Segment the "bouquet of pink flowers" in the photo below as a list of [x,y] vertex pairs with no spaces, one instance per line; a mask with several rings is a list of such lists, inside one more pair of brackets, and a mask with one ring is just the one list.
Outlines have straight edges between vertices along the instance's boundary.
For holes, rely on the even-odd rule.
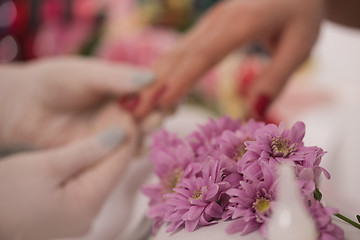
[[291,129],[285,129],[283,122],[279,126],[251,120],[244,122],[225,117],[218,120],[211,120],[190,135],[182,139],[171,133],[162,130],[154,135],[150,158],[154,165],[154,170],[159,179],[157,184],[144,186],[142,190],[150,199],[150,209],[147,216],[153,219],[153,230],[154,234],[163,224],[168,225],[167,232],[172,232],[180,228],[184,228],[188,231],[193,231],[198,227],[214,224],[220,221],[232,220],[226,231],[230,234],[239,232],[244,235],[257,230],[265,237],[267,223],[272,213],[272,204],[277,198],[277,166],[284,161],[293,166],[296,176],[296,181],[307,209],[316,224],[319,239],[344,239],[344,231],[332,222],[332,215],[338,214],[337,210],[323,205],[319,188],[319,178],[322,173],[326,178],[330,178],[329,173],[319,165],[325,152],[321,148],[314,146],[304,146],[303,139],[305,132],[305,124],[297,121]]

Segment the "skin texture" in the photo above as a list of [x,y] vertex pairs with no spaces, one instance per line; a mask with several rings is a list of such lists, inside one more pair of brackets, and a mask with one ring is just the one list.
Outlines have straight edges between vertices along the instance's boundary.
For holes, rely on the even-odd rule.
[[[272,57],[271,61],[264,73],[250,85],[246,97],[246,104],[250,117],[261,118],[255,107],[262,95],[270,101],[274,100],[281,91],[287,80],[293,71],[304,62],[317,38],[321,21],[324,15],[325,8],[323,0],[257,0],[253,1],[241,0],[230,0],[221,2],[212,8],[180,42],[173,50],[161,58],[154,67],[157,78],[157,82],[142,92],[141,97],[141,102],[134,112],[135,116],[140,118],[148,113],[155,107],[168,108],[177,103],[188,90],[201,76],[233,50],[253,42],[261,42],[267,47]],[[160,97],[156,96],[165,85],[166,90]]]
[[136,123],[131,115],[120,108],[118,101],[120,97],[137,91],[152,82],[152,74],[144,70],[116,64],[111,64],[92,59],[72,58],[60,58],[56,59],[47,59],[23,65],[3,65],[0,69],[0,130],[0,147],[4,149],[13,148],[30,148],[34,150],[21,152],[0,159],[0,239],[16,239],[37,240],[79,236],[87,232],[103,203],[123,174],[128,162],[136,151],[143,126]]

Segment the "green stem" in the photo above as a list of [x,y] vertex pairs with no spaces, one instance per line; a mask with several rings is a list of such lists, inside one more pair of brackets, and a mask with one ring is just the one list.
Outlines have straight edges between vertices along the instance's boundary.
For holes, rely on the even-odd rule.
[[346,217],[339,213],[337,214],[335,214],[335,216],[350,224],[359,229],[360,229],[360,224],[357,223]]

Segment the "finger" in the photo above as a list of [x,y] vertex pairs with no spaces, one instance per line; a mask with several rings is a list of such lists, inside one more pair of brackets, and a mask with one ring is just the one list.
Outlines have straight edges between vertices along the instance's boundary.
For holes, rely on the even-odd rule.
[[94,203],[100,204],[108,195],[115,185],[119,180],[123,176],[127,166],[131,158],[134,154],[137,149],[138,138],[132,138],[125,144],[119,147],[102,162],[95,166],[91,169],[80,176],[77,180],[77,185],[85,187],[91,191],[87,191],[88,197],[89,199],[93,199]]
[[53,150],[48,152],[49,156],[47,158],[50,170],[51,170],[51,174],[55,176],[59,184],[63,184],[83,171],[101,161],[120,144],[125,141],[126,133],[122,127],[114,127],[106,130],[94,137],[79,141],[64,147]]
[[194,43],[199,39],[213,26],[216,21],[218,15],[221,14],[221,7],[224,3],[219,3],[217,7],[213,7],[193,28],[193,29],[186,34],[178,43],[173,50],[166,54],[155,64],[154,69],[156,73],[157,77],[156,82],[146,89],[141,93],[141,99],[140,103],[135,110],[134,114],[137,118],[141,118],[151,112],[163,95],[168,88],[169,80],[167,76],[170,76],[179,63],[180,60],[187,57],[183,55],[185,55],[191,50]]
[[[200,77],[213,67],[234,49],[240,47],[254,39],[259,30],[254,27],[257,23],[257,20],[252,17],[245,14],[241,14],[241,8],[235,15],[231,9],[232,4],[229,4],[224,7],[221,15],[215,20],[208,25],[208,28],[203,30],[192,43],[190,48],[188,48],[182,58],[178,60],[177,66],[173,68],[173,72],[167,76],[164,76],[169,84],[165,93],[160,100],[159,99],[161,107],[166,108],[176,103]],[[230,22],[235,22],[246,22],[246,25],[239,26],[236,30],[229,28],[223,28]],[[232,1],[231,3],[236,3],[236,1]]]
[[317,37],[316,31],[311,31],[304,25],[299,23],[295,23],[288,26],[283,35],[279,41],[278,46],[273,55],[272,61],[260,78],[253,82],[253,84],[249,87],[246,100],[251,116],[257,119],[263,119],[267,109],[270,104],[278,96],[292,72],[305,61]]
[[[122,176],[133,154],[137,149],[139,138],[138,128],[130,115],[121,111],[115,103],[109,103],[102,111],[99,118],[94,125],[94,129],[97,131],[107,126],[116,126],[120,125],[126,132],[126,141],[124,141],[113,148],[110,153],[75,175],[62,185],[63,194],[67,200],[74,208],[79,209],[79,208],[89,213],[96,214],[99,208]],[[111,130],[109,131],[104,131],[110,133],[110,137],[105,133],[105,140],[109,139],[113,139]],[[108,144],[101,144],[107,146]],[[104,141],[99,142],[103,143]]]
[[111,62],[107,62],[93,59],[89,65],[89,70],[82,72],[91,79],[92,86],[95,91],[109,93],[117,96],[120,95],[132,93],[139,91],[153,82],[156,76],[150,70],[143,68],[120,64]]
[[[158,89],[166,83],[166,91],[159,99],[159,104],[163,109],[177,103],[180,99],[195,82],[199,78],[224,57],[233,49],[255,38],[257,32],[261,32],[261,26],[255,27],[259,20],[242,10],[238,5],[239,1],[227,1],[217,7],[216,11],[210,12],[201,23],[199,27],[195,27],[190,34],[191,36],[186,39],[186,44],[181,44],[175,51],[183,52],[180,54],[168,55],[160,62],[170,62],[163,66],[168,71],[157,71],[157,83],[142,96],[141,104],[135,112],[135,116],[140,116],[149,111],[149,106],[154,106],[153,96],[157,94]],[[229,22],[246,23],[234,29],[225,27]]]
[[63,71],[65,73],[71,73],[71,77],[80,81],[86,81],[87,84],[80,86],[83,87],[87,87],[96,94],[111,94],[117,96],[138,91],[152,83],[155,77],[153,73],[148,69],[105,61],[100,59],[92,58],[70,57],[59,57],[57,58],[43,60],[38,66],[48,65],[50,69],[55,68],[59,71]]
[[119,181],[119,180],[124,173],[128,164],[138,147],[138,142],[139,140],[137,131],[134,124],[134,126],[128,126],[128,137],[125,143],[118,147],[102,161],[83,172],[73,181],[67,184],[65,191],[70,198],[75,194],[84,200],[91,209],[96,212],[112,190]]
[[167,114],[167,112],[158,110],[159,111],[154,111],[152,112],[148,115],[140,122],[140,127],[139,125],[142,134],[149,134],[151,133],[161,126],[162,123]]

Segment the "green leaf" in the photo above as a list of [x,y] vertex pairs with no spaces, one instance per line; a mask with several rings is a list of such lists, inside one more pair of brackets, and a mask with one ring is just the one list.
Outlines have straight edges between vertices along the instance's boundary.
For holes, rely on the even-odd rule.
[[359,223],[360,223],[360,215],[356,215],[356,217]]
[[313,193],[315,200],[320,201],[322,198],[322,193],[318,190],[320,189],[316,188]]

